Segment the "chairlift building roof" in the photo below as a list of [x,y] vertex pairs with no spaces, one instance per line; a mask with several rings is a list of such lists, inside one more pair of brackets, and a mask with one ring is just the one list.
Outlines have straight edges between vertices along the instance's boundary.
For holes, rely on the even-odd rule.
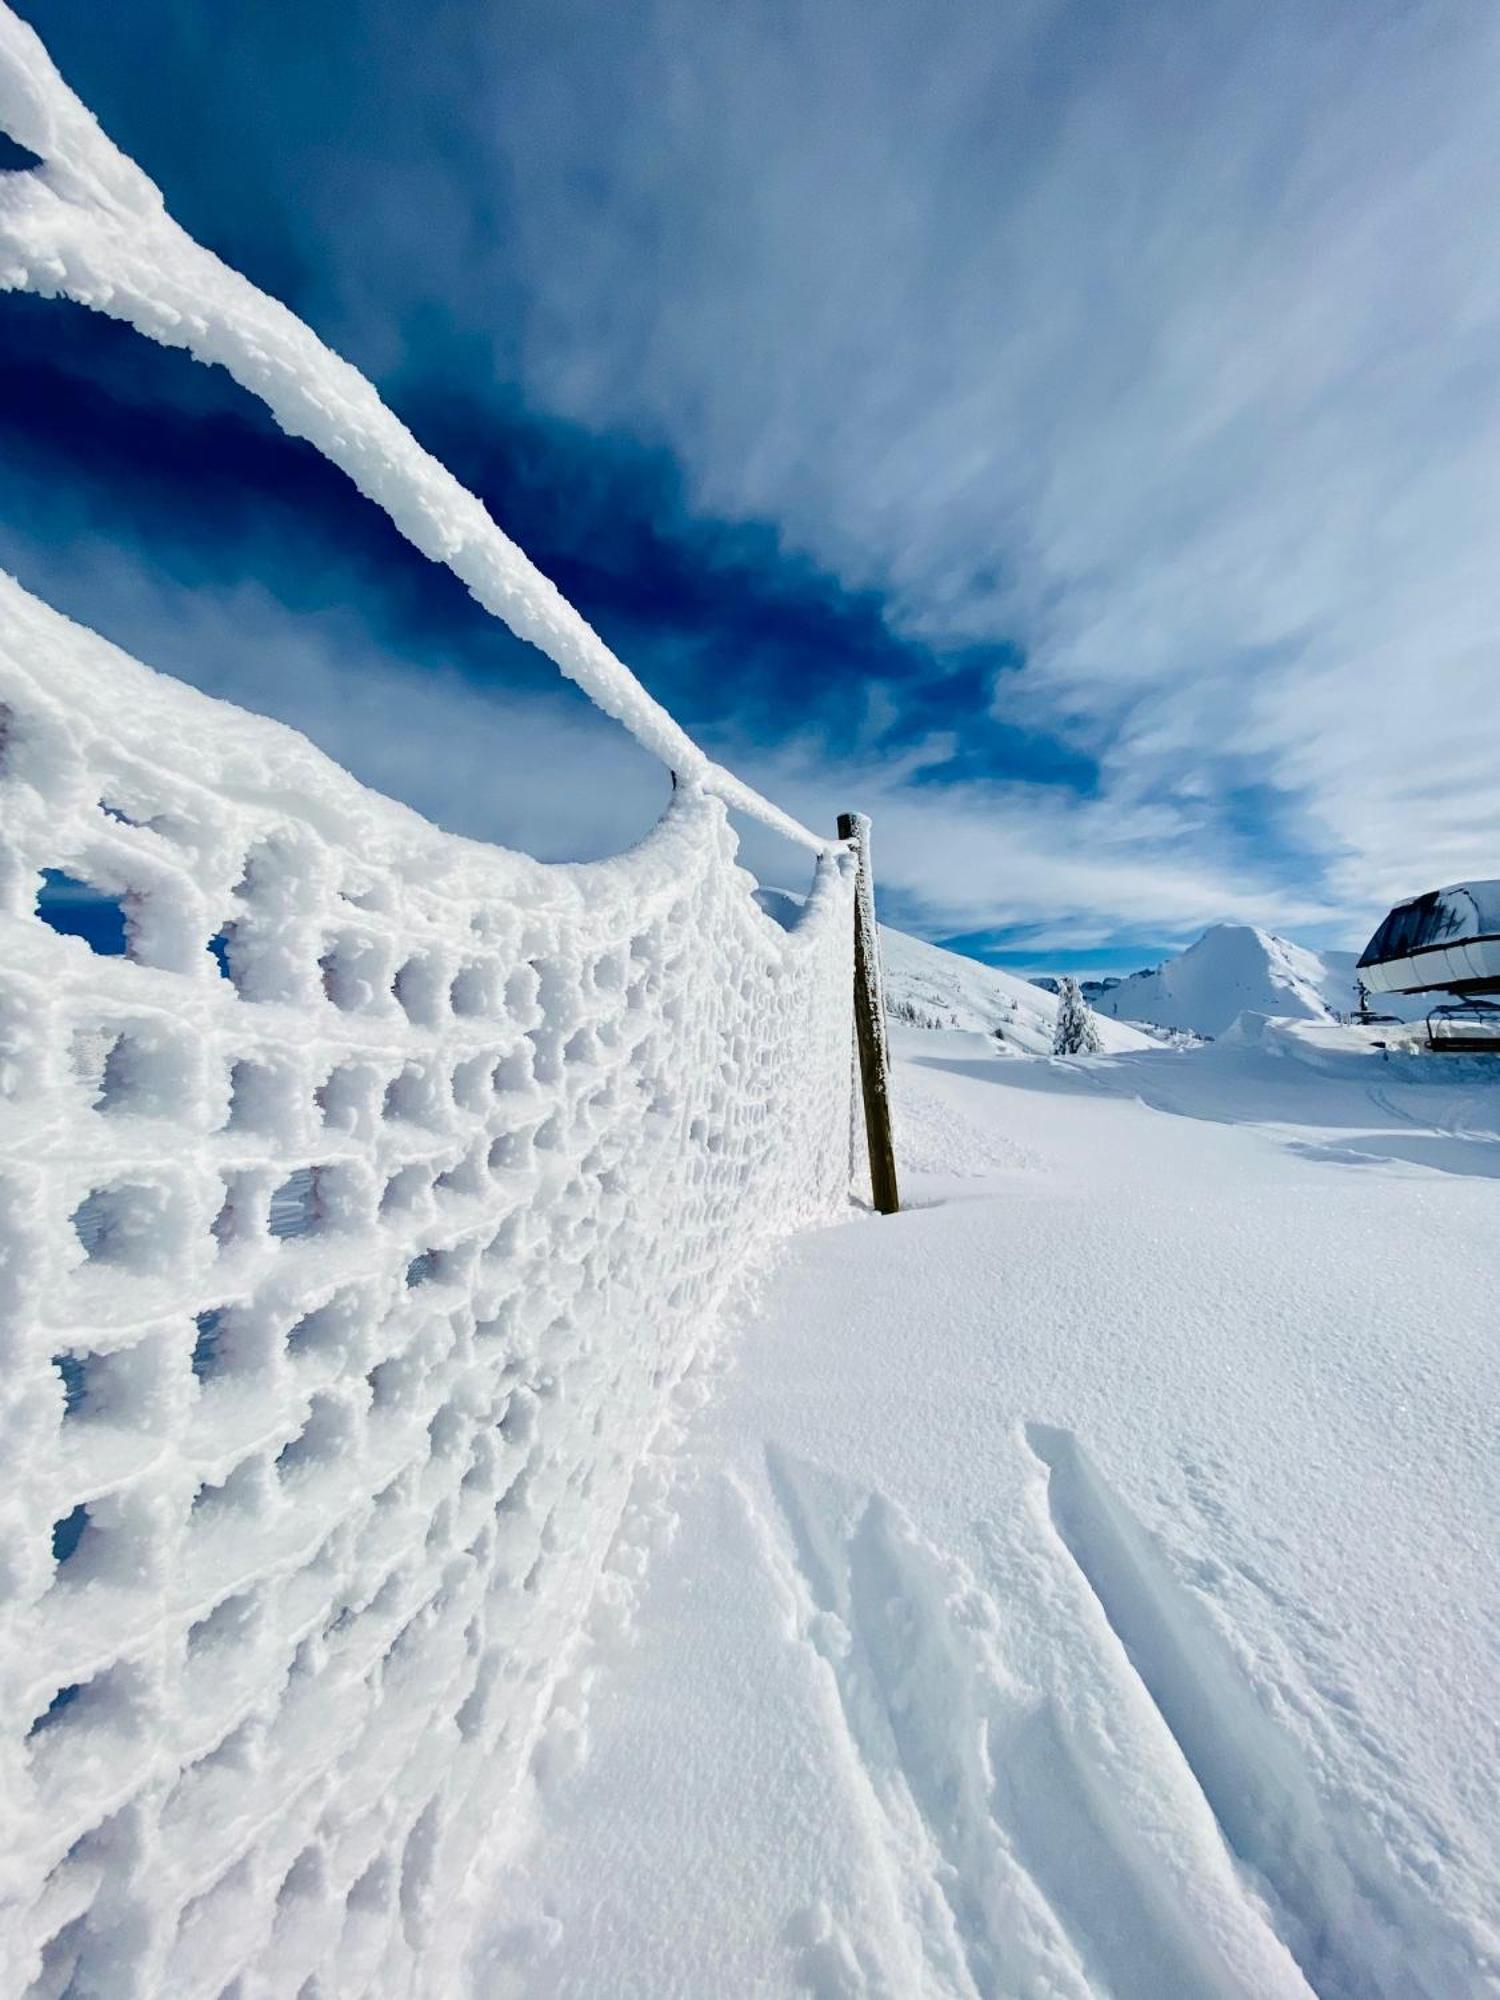
[[1466,993],[1500,992],[1500,879],[1460,883],[1424,893],[1395,906],[1383,920],[1358,961],[1357,974],[1370,992],[1415,993],[1444,990]]

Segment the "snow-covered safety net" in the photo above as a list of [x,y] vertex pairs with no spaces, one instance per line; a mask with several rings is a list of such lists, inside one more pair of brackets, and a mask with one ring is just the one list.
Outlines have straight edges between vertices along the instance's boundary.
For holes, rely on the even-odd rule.
[[229,365],[510,618],[682,774],[668,814],[637,850],[605,863],[555,867],[449,836],[360,786],[299,736],[160,677],[0,578],[0,1642],[0,1991],[53,1998],[451,1994],[464,1870],[516,1789],[651,1431],[719,1298],[757,1248],[838,1211],[847,1194],[853,874],[846,851],[823,851],[806,913],[789,934],[760,912],[737,863],[725,802],[783,818],[707,760],[361,382],[291,317],[186,239],[57,78],[34,36],[0,6],[0,120],[44,165],[0,178],[0,281],[82,298]]

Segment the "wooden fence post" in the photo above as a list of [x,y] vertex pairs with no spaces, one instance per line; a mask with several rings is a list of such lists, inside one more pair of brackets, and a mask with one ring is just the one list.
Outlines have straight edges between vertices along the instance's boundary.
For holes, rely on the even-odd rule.
[[870,855],[870,820],[865,814],[840,814],[837,826],[840,838],[854,844],[858,862],[855,907],[854,1009],[872,1193],[877,1211],[887,1215],[900,1211],[890,1108],[890,1074]]

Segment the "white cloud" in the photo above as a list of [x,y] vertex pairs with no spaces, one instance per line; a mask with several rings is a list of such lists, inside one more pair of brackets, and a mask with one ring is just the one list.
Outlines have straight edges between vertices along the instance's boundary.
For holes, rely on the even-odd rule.
[[[892,691],[875,689],[856,755],[836,762],[791,719],[779,753],[728,740],[712,746],[810,820],[855,803],[878,814],[882,878],[933,931],[1033,923],[1070,938],[1157,937],[1232,916],[1356,940],[1389,896],[1461,874],[1500,872],[1500,565],[1492,547],[1500,493],[1500,14],[1447,0],[1147,0],[1126,9],[1098,0],[833,0],[768,10],[657,0],[624,10],[561,0],[474,13],[463,35],[423,53],[422,132],[454,132],[452,159],[407,145],[336,182],[306,190],[307,238],[320,246],[318,322],[357,354],[391,369],[439,299],[465,353],[492,327],[497,368],[542,409],[665,444],[685,467],[699,507],[763,521],[851,585],[882,588],[902,626],[935,641],[1019,640],[1028,662],[996,689],[1006,719],[1064,737],[1100,760],[1098,799],[1053,786],[940,782],[938,738],[897,760],[878,753]],[[366,775],[452,823],[558,853],[572,812],[594,852],[631,836],[659,796],[628,746],[581,711],[479,693],[456,675],[409,675],[351,623],[289,626],[246,591],[233,602],[155,606],[166,661],[298,722]],[[182,617],[204,619],[200,664],[183,666]]]
[[[1082,949],[1127,937],[1152,942],[1193,936],[1213,919],[1233,919],[1273,927],[1323,931],[1338,918],[1324,900],[1264,882],[1235,883],[1212,842],[1200,842],[1187,815],[1157,806],[1123,807],[1113,800],[1078,801],[1057,787],[1011,783],[911,784],[907,765],[872,759],[842,762],[796,753],[769,758],[745,749],[739,768],[810,825],[833,827],[839,808],[867,810],[874,822],[876,880],[884,894],[898,900],[899,920],[938,936],[1034,925],[1025,947]],[[748,864],[768,880],[800,865],[748,825],[743,833]]]
[[[907,627],[938,636],[1020,638],[1030,659],[1000,690],[1007,715],[1073,738],[1103,760],[1103,803],[897,789],[885,802],[885,852],[917,878],[929,828],[982,819],[997,853],[1020,841],[1048,865],[993,876],[997,907],[1173,921],[1268,907],[1278,876],[1230,839],[1214,806],[1231,785],[1284,794],[1273,843],[1300,848],[1352,935],[1390,893],[1500,864],[1500,703],[1492,693],[1500,654],[1500,151],[1500,16],[1486,8],[1196,0],[1127,9],[834,0],[806,9],[743,10],[661,0],[614,17],[591,8],[584,54],[568,9],[497,35],[487,134],[509,195],[503,263],[521,279],[528,388],[548,408],[663,439],[687,466],[701,505],[765,519],[850,582],[886,587]],[[1151,801],[1195,825],[1196,862],[1182,860],[1179,825],[1153,844],[1138,817]]]

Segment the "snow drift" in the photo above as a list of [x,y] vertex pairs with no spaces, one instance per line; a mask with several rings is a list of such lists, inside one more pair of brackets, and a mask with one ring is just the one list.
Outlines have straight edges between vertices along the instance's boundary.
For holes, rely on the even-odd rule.
[[1154,1047],[1088,1064],[1011,1061],[973,1032],[894,1030],[897,1130],[930,1144],[925,1174],[906,1151],[903,1218],[806,1234],[790,1248],[640,1508],[656,1539],[626,1648],[602,1632],[588,1760],[542,1781],[531,1841],[506,1855],[468,1984],[473,2000],[598,2000],[599,1994],[1063,2000],[1492,2000],[1500,1990],[1500,1575],[1493,1560],[1500,1506],[1492,1416],[1500,1397],[1493,1303],[1500,1276],[1500,1092],[1485,1066],[1389,1054],[1350,1028],[1244,1017],[1247,1031],[1188,1052]]

